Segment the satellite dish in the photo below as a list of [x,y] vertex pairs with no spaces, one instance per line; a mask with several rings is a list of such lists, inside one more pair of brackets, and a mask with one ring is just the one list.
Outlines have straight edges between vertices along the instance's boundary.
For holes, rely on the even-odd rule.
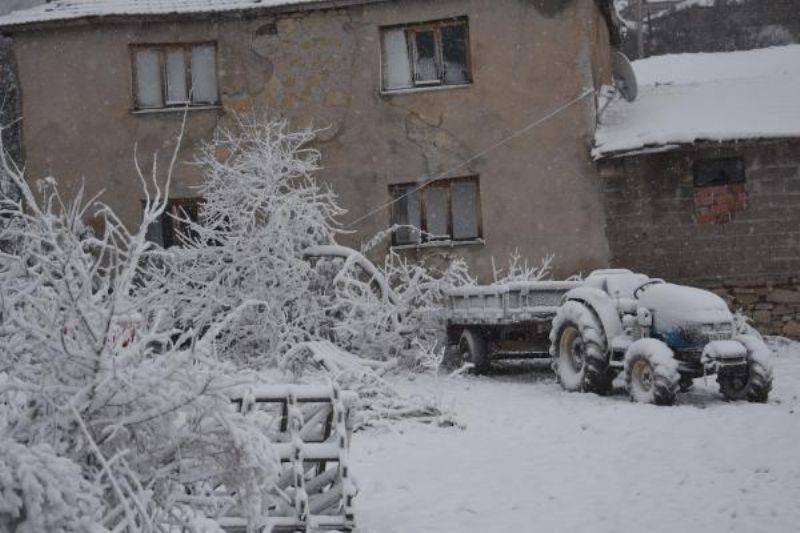
[[622,52],[616,51],[612,59],[612,73],[614,80],[614,85],[619,92],[627,101],[632,102],[636,100],[638,93],[638,87],[635,72],[628,58]]

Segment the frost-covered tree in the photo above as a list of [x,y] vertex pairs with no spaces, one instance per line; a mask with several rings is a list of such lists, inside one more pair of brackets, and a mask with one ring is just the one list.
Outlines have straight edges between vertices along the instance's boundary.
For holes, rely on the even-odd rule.
[[[233,492],[255,528],[263,518],[270,501],[277,464],[263,418],[236,413],[229,399],[229,388],[252,378],[215,356],[214,341],[218,330],[177,330],[154,296],[153,275],[146,269],[157,263],[159,251],[145,240],[146,229],[165,209],[165,194],[152,182],[141,225],[130,232],[107,207],[80,194],[71,202],[62,198],[53,179],[44,180],[34,192],[19,169],[6,157],[3,169],[22,193],[22,199],[7,197],[0,202],[1,239],[12,244],[12,252],[0,254],[0,436],[0,525],[13,531],[157,531],[166,523],[186,523],[193,515],[187,494],[203,496],[209,487],[223,485]],[[100,221],[101,234],[89,232],[82,222],[90,216]]]
[[262,366],[297,343],[315,337],[314,325],[321,311],[310,298],[313,279],[313,267],[302,254],[308,247],[334,242],[334,217],[342,212],[335,202],[334,194],[315,183],[311,174],[318,169],[319,153],[307,146],[314,134],[309,130],[289,131],[285,122],[259,121],[251,117],[240,121],[234,130],[218,129],[213,140],[202,149],[197,161],[205,179],[198,193],[203,199],[200,223],[186,221],[187,233],[181,236],[183,249],[173,248],[164,266],[167,283],[166,301],[174,303],[176,322],[202,332],[228,314],[231,318],[218,333],[218,346],[229,357],[251,366]]
[[434,307],[440,305],[442,292],[448,285],[469,282],[463,262],[455,262],[445,273],[437,273],[392,254],[380,268],[358,252],[335,243],[340,230],[336,218],[344,212],[332,191],[316,182],[314,175],[319,168],[320,153],[311,147],[315,132],[309,129],[292,131],[285,121],[267,120],[253,115],[240,118],[233,129],[220,129],[200,153],[197,163],[206,178],[198,193],[203,199],[199,222],[183,221],[188,230],[183,237],[185,248],[173,252],[164,266],[167,300],[175,304],[175,321],[201,331],[218,322],[218,317],[236,309],[240,310],[220,332],[217,346],[232,359],[254,368],[279,365],[285,353],[300,341],[329,340],[348,351],[370,359],[413,361],[420,339],[431,336],[435,325],[429,318]]

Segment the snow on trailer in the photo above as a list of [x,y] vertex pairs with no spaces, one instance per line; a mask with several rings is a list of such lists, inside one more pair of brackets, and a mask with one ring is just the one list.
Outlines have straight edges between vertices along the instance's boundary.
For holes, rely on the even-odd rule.
[[516,282],[497,285],[459,288],[447,292],[448,304],[446,312],[448,321],[452,324],[471,325],[489,325],[512,324],[518,322],[538,320],[551,320],[558,308],[564,295],[570,290],[579,286],[581,282],[559,281],[536,281],[532,282]]
[[445,311],[447,326],[448,344],[456,347],[461,360],[472,364],[478,372],[487,371],[492,359],[536,357],[548,357],[548,334],[551,322],[565,294],[580,285],[580,282],[560,281],[531,281],[452,289],[447,292],[447,305]]
[[494,358],[550,356],[560,384],[567,390],[606,394],[618,385],[627,388],[634,400],[669,405],[675,402],[678,390],[689,390],[695,378],[716,375],[722,395],[729,400],[767,401],[773,380],[770,351],[757,333],[737,323],[725,302],[715,294],[696,288],[677,285],[622,269],[597,270],[580,282],[536,282],[466,288],[450,291],[446,311],[448,342],[463,363],[468,363],[479,373],[487,371]]

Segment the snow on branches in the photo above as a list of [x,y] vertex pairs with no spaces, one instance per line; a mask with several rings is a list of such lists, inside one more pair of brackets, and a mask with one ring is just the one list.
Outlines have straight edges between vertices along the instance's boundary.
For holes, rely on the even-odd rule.
[[301,342],[324,340],[362,357],[381,360],[398,359],[413,363],[419,344],[414,343],[436,326],[430,317],[446,286],[468,279],[463,262],[457,262],[441,275],[392,254],[380,269],[359,252],[337,244],[337,218],[342,212],[332,191],[316,182],[313,175],[319,168],[319,153],[309,146],[315,135],[311,129],[291,131],[286,123],[249,116],[239,118],[233,129],[220,129],[200,153],[197,163],[207,178],[198,192],[203,199],[199,222],[186,221],[185,248],[173,254],[167,272],[166,299],[177,303],[175,320],[201,331],[219,322],[218,317],[232,309],[242,308],[242,312],[218,332],[217,346],[227,357],[252,368],[278,367],[289,349]]
[[[86,520],[97,530],[156,531],[168,524],[214,530],[202,509],[230,504],[230,496],[216,503],[213,487],[225,487],[254,529],[263,523],[278,493],[275,482],[279,466],[266,415],[237,413],[230,403],[231,390],[243,384],[281,379],[334,380],[361,393],[362,404],[374,419],[437,415],[429,406],[404,399],[382,376],[387,370],[437,367],[443,352],[440,307],[447,289],[474,283],[463,261],[453,261],[441,272],[391,253],[377,266],[361,253],[337,244],[339,207],[334,193],[314,180],[321,156],[312,146],[313,130],[292,131],[285,122],[251,116],[238,119],[233,129],[220,128],[195,161],[206,178],[198,193],[202,200],[199,220],[182,219],[181,246],[164,250],[146,239],[148,228],[165,216],[176,151],[163,183],[154,165],[147,173],[137,166],[145,197],[143,218],[136,228],[127,228],[107,206],[79,192],[74,199],[64,199],[52,177],[31,188],[22,172],[9,158],[2,158],[2,171],[20,192],[0,198],[0,436],[0,525],[23,531],[53,528],[80,529]],[[322,364],[297,347],[307,343],[330,343],[336,356]],[[533,269],[514,260],[506,276],[544,276],[549,264]],[[68,486],[83,487],[80,495],[68,494]]]
[[[164,309],[154,304],[145,268],[157,260],[157,251],[145,239],[146,229],[164,210],[166,190],[158,189],[154,175],[142,222],[134,231],[129,231],[108,208],[79,194],[72,202],[61,197],[53,179],[44,180],[34,193],[20,170],[6,159],[3,167],[21,193],[22,199],[4,197],[0,205],[1,239],[6,245],[0,257],[0,424],[5,455],[0,458],[0,477],[4,482],[0,497],[0,524],[13,524],[17,531],[41,531],[40,525],[76,524],[91,518],[97,530],[155,531],[165,523],[183,523],[176,498],[187,493],[202,494],[206,487],[223,484],[236,494],[254,527],[265,516],[277,466],[264,419],[239,414],[232,408],[227,391],[247,378],[231,364],[214,358],[206,334],[176,329]],[[95,235],[81,222],[90,216],[101,220],[102,233]],[[67,485],[74,489],[86,486],[82,496],[65,494]],[[46,469],[32,474],[31,468]]]
[[[304,259],[303,251],[312,246],[332,243],[335,235],[334,217],[342,212],[332,192],[319,186],[311,176],[318,169],[319,153],[307,146],[314,136],[311,130],[289,131],[286,122],[261,121],[248,117],[240,119],[235,129],[219,129],[211,142],[203,148],[196,163],[205,175],[204,183],[198,192],[203,199],[200,222],[185,221],[188,231],[182,237],[185,247],[171,253],[166,273],[165,302],[174,302],[176,323],[190,324],[198,332],[217,325],[216,346],[227,357],[252,368],[275,366],[280,356],[296,343],[314,339],[322,312],[312,296],[313,266]],[[227,323],[219,321],[232,310],[239,310]]]

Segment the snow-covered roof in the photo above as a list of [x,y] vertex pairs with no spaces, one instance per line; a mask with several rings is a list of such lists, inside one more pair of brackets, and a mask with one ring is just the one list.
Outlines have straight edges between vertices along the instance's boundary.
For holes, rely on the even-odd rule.
[[629,102],[619,99],[612,101],[601,115],[593,152],[595,158],[644,150],[663,150],[670,147],[702,141],[722,141],[800,137],[800,44],[747,51],[656,56],[632,63],[640,86],[637,101]]
[[319,4],[334,3],[317,0],[56,0],[52,2],[29,9],[12,12],[8,16],[0,17],[0,27],[11,27],[24,25],[98,17],[115,16],[141,16],[208,13],[273,8],[303,4]]

